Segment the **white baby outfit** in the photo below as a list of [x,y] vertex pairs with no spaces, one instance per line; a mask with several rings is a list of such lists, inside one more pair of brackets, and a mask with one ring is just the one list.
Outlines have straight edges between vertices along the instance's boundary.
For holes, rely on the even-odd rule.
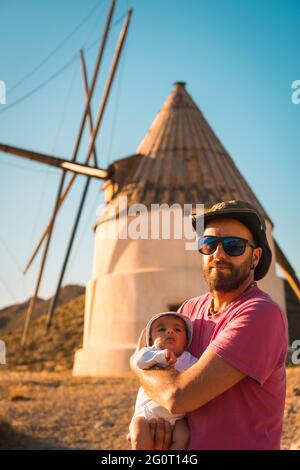
[[[162,418],[167,421],[173,426],[178,419],[182,419],[185,415],[172,415],[169,411],[152,400],[145,392],[141,386],[137,395],[134,417],[143,416],[148,420],[152,418]],[[157,365],[161,368],[165,368],[169,365],[165,357],[165,351],[155,346],[150,346],[141,349],[139,352],[135,353],[133,360],[136,366],[142,369],[148,369],[156,365]],[[181,372],[187,369],[197,362],[198,359],[185,350],[177,359],[174,367],[177,371]]]

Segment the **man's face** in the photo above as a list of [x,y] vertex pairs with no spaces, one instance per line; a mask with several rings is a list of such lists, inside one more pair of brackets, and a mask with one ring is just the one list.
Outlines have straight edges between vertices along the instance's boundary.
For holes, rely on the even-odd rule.
[[151,336],[152,344],[161,349],[168,349],[172,351],[177,356],[181,355],[184,351],[187,343],[187,338],[185,322],[181,319],[175,316],[167,315],[168,316],[163,316],[154,321],[151,327]]
[[[202,255],[204,277],[209,286],[210,291],[214,290],[216,291],[229,292],[236,289],[249,278],[249,282],[253,281],[253,276],[254,270],[250,269],[253,264],[257,265],[260,257],[262,249],[258,248],[253,249],[248,243],[244,253],[239,256],[229,256],[224,252],[222,244],[219,243],[215,252],[210,255]],[[216,220],[208,222],[204,231],[204,236],[219,236],[221,237],[232,236],[244,238],[255,243],[252,234],[248,228],[238,221],[234,219],[216,219]]]

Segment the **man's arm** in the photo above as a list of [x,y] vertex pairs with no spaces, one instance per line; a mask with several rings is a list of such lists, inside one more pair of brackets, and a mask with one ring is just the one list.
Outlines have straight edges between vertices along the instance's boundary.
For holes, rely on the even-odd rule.
[[221,358],[215,353],[207,349],[200,358],[192,367],[179,374],[175,369],[164,370],[145,371],[137,368],[131,363],[132,370],[138,378],[147,395],[162,406],[166,408],[173,414],[183,414],[193,411],[221,394],[246,377],[244,373],[232,366]]

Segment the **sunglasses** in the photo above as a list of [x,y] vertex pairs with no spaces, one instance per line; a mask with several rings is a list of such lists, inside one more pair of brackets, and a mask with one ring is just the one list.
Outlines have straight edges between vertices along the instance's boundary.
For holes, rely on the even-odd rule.
[[224,237],[208,236],[204,236],[199,239],[199,243],[198,248],[199,252],[205,255],[210,255],[215,252],[219,243],[221,243],[224,251],[227,255],[232,256],[238,256],[242,255],[245,251],[247,244],[253,248],[257,247],[250,241],[246,239],[238,237]]

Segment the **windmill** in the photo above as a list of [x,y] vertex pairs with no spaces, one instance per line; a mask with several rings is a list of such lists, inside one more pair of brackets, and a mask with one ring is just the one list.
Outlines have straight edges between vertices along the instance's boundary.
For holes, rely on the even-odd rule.
[[[121,30],[104,92],[96,120],[95,125],[93,123],[90,107],[110,28],[115,7],[116,1],[111,0],[104,30],[98,53],[90,86],[88,86],[83,50],[81,53],[81,64],[86,103],[72,155],[70,160],[63,159],[16,147],[0,144],[0,151],[13,155],[56,167],[62,170],[61,177],[57,193],[52,216],[25,268],[26,273],[45,240],[45,244],[36,285],[26,315],[21,345],[25,347],[28,337],[30,323],[35,306],[45,266],[57,215],[69,192],[78,174],[85,175],[87,178],[81,198],[59,278],[55,294],[50,305],[47,317],[47,327],[50,327],[62,283],[84,204],[91,179],[96,178],[103,180],[107,179],[109,172],[98,167],[95,143],[102,121],[113,82],[127,35],[133,9],[129,9]],[[77,156],[85,125],[88,121],[90,133],[90,141],[84,164],[76,162]],[[65,178],[68,171],[74,174],[65,187]],[[88,166],[92,156],[94,161],[94,167]]]
[[[112,227],[117,220],[111,220],[106,210],[108,205],[113,205],[122,222],[121,196],[125,196],[130,206],[139,202],[148,207],[153,203],[190,204],[204,203],[206,208],[220,200],[243,199],[255,205],[262,214],[266,222],[268,239],[273,252],[273,262],[267,277],[258,283],[267,292],[285,309],[285,299],[283,282],[275,273],[275,260],[280,266],[296,296],[300,300],[300,284],[294,271],[272,234],[273,224],[271,219],[249,185],[189,94],[184,82],[177,82],[146,135],[134,154],[114,162],[105,169],[98,168],[94,145],[101,122],[109,90],[109,81],[95,125],[89,117],[92,84],[88,91],[83,54],[81,54],[81,63],[86,92],[86,107],[83,120],[89,120],[91,139],[85,163],[79,165],[76,160],[78,140],[75,146],[72,159],[67,160],[0,145],[1,150],[56,166],[65,172],[73,171],[72,178],[66,187],[60,187],[52,217],[26,266],[27,270],[45,240],[48,247],[56,215],[64,200],[77,173],[85,174],[88,178],[77,214],[59,282],[60,287],[90,178],[95,177],[103,180],[106,206],[95,224],[95,248],[93,272],[86,289],[83,347],[76,352],[73,371],[74,375],[119,375],[129,371],[129,358],[134,349],[139,332],[151,315],[157,311],[175,309],[186,299],[206,292],[206,286],[202,276],[197,255],[184,249],[185,240],[143,240],[103,239],[99,236],[103,227]],[[121,35],[114,62],[117,63],[118,52],[125,38],[131,15],[129,10]],[[32,308],[28,311],[22,343],[26,343]],[[50,327],[59,287],[52,302],[47,321]],[[94,167],[88,165],[94,155]]]
[[[122,202],[124,196],[130,208],[137,204],[151,208],[150,217],[153,213],[153,205],[166,203],[169,208],[177,205],[175,211],[180,212],[185,203],[195,205],[200,202],[205,204],[205,209],[222,200],[241,199],[250,202],[260,211],[266,222],[268,240],[274,255],[268,274],[257,284],[286,310],[284,282],[276,273],[275,262],[280,265],[296,296],[300,301],[300,284],[292,267],[274,238],[272,220],[218,138],[187,90],[184,82],[176,82],[172,91],[134,154],[114,162],[107,168],[110,174],[103,186],[108,211],[103,210],[95,224],[95,243],[93,268],[91,278],[86,287],[83,345],[75,354],[73,374],[77,376],[100,376],[121,375],[129,372],[129,359],[133,352],[140,332],[152,315],[160,311],[176,310],[185,300],[208,292],[201,270],[200,256],[193,251],[186,251],[186,237],[177,238],[173,235],[167,239],[150,237],[146,239],[103,237],[102,233],[114,233],[114,228],[131,221],[131,217],[124,212]],[[112,218],[109,209],[113,206],[119,218]]]

